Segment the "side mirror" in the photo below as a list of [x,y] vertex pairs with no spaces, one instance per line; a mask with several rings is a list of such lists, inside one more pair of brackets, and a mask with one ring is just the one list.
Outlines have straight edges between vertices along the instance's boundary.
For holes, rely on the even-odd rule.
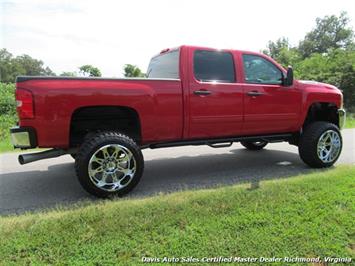
[[293,70],[291,66],[289,66],[287,70],[286,78],[284,80],[284,85],[287,86],[291,86],[293,83]]

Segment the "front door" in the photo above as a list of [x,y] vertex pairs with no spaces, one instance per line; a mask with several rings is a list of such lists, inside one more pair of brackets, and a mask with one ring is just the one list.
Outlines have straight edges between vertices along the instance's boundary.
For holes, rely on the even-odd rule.
[[294,86],[286,86],[282,85],[283,75],[282,70],[267,58],[256,54],[242,54],[243,63],[245,100],[244,101],[244,117],[243,134],[247,135],[290,132],[297,130],[297,126],[301,107],[302,94],[300,90]]
[[212,138],[232,136],[236,136],[241,134],[243,119],[243,89],[241,84],[237,83],[234,55],[230,51],[202,50],[197,48],[190,50],[189,61],[192,67],[189,71],[189,127],[188,134],[189,138]]

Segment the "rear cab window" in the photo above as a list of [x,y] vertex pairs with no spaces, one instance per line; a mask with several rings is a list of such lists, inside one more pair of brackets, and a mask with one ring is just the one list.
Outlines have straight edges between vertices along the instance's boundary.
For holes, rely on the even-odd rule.
[[152,58],[149,64],[147,71],[147,78],[166,79],[178,79],[180,78],[179,73],[179,59],[180,51],[179,49],[175,49],[158,55]]
[[195,79],[201,82],[209,82],[228,83],[232,83],[236,82],[235,71],[233,56],[230,52],[215,51],[203,50],[195,50],[193,58],[193,65]]

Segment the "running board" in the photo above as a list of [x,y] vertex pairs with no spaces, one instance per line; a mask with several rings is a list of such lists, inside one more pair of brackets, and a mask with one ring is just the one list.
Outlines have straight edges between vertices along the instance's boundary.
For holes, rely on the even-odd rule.
[[[232,137],[228,138],[210,139],[185,140],[172,142],[159,143],[151,144],[147,146],[141,148],[149,148],[153,149],[157,148],[172,147],[192,145],[206,145],[218,147],[223,147],[225,142],[229,145],[224,147],[232,146],[233,142],[248,141],[266,141],[271,143],[276,142],[288,141],[288,140],[292,139],[293,134],[289,133],[290,134],[284,134],[253,136]],[[221,146],[215,144],[222,144]]]
[[213,148],[221,148],[228,147],[232,146],[233,142],[228,142],[230,143],[219,143],[209,144],[207,145]]

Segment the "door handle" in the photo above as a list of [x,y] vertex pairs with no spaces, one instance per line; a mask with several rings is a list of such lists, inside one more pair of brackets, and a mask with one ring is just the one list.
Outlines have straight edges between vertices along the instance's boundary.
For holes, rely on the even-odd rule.
[[193,92],[195,95],[209,95],[213,92],[206,90],[197,90]]
[[248,94],[246,95],[254,97],[257,96],[261,96],[265,94],[263,92],[255,91],[250,91],[246,93]]

